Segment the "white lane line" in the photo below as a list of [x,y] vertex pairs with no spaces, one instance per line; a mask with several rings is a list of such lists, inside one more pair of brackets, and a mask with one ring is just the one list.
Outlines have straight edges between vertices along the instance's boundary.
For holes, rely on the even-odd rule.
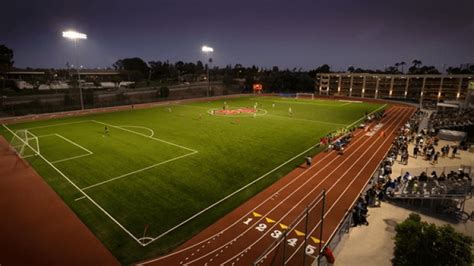
[[[307,198],[330,177],[335,171],[339,169],[339,166],[332,171],[316,186],[300,200],[295,204],[293,206],[290,210],[286,211],[286,214],[282,217],[272,226],[267,228],[266,231],[271,231],[275,227],[295,209],[302,202]],[[363,148],[366,150],[362,153],[365,154],[368,152],[368,148],[362,145],[350,154],[352,155],[345,158],[346,159],[339,164],[341,166],[350,158],[357,156],[358,158],[356,162],[360,161],[363,157],[356,153],[359,149]],[[353,166],[354,164],[347,169],[345,173],[340,176],[339,178],[328,191],[332,189],[342,178],[342,176],[346,175]],[[250,249],[261,240],[266,234],[264,234],[246,248]],[[223,264],[227,263],[240,255],[244,251],[241,251],[223,263]],[[238,239],[253,228],[249,226],[249,228],[233,239]],[[316,173],[311,176],[311,179],[315,177],[318,174],[324,169],[330,165],[328,163],[326,166]],[[366,138],[366,139],[363,143],[369,142],[370,141],[374,141],[370,138]],[[262,217],[268,216],[275,208],[268,212],[264,215]],[[284,201],[281,201],[276,207],[280,206]],[[200,258],[198,258],[193,261],[189,262],[195,262]],[[209,253],[207,254],[212,254],[215,250]],[[371,148],[375,142],[372,142]],[[378,135],[377,139],[380,137]]]
[[[294,226],[292,227],[293,229],[296,228],[297,224],[299,224],[301,222],[302,218],[300,218],[300,220],[296,222]],[[268,250],[266,254],[264,254],[264,258],[265,257],[275,249],[273,248],[269,250]],[[314,203],[313,207],[311,208],[314,209],[317,205],[317,204],[320,200],[318,202]],[[402,109],[400,109],[403,113],[404,115],[404,110]],[[392,125],[392,123],[388,123],[391,125]],[[312,233],[308,235],[309,237]],[[396,120],[393,121],[396,123]],[[395,129],[393,131],[397,129],[395,127]],[[377,137],[377,140],[379,137],[381,136]],[[369,139],[371,139],[370,137]],[[271,231],[271,228],[270,229]]]
[[[224,229],[217,233],[199,242],[187,247],[177,251],[169,253],[163,256],[146,261],[140,263],[139,265],[142,265],[155,262],[166,258],[186,251],[204,243],[212,238],[218,234],[222,234],[237,224],[240,224],[240,220],[245,217],[249,215],[258,208],[268,202],[269,202],[271,197],[266,198],[266,199],[256,206],[250,211],[230,225]],[[313,168],[317,164],[312,164],[314,165],[304,171],[295,178],[275,192],[273,195],[278,195],[279,193],[298,180],[307,172]],[[330,156],[333,153],[328,153],[321,159],[320,163],[321,162]],[[293,158],[295,158],[305,153],[311,149],[311,148],[301,153]],[[290,196],[297,192],[302,186],[298,187]],[[353,143],[359,142],[363,138],[360,138]],[[280,167],[293,159],[291,159],[278,167]],[[361,130],[355,135],[361,134]],[[374,110],[372,113],[376,112],[378,110]],[[349,149],[354,146],[350,145]],[[286,200],[288,197],[282,200],[282,201]],[[315,147],[319,144],[312,146]],[[274,168],[271,172],[275,171]],[[360,120],[366,116],[363,116]],[[203,244],[202,248],[205,246]]]
[[[336,205],[346,192],[357,179],[358,178],[353,178],[352,180],[346,187],[336,200],[331,206],[328,210],[329,211],[325,212],[324,218],[327,216]],[[356,175],[356,177],[366,168],[368,164],[372,162],[372,160],[381,148],[382,148],[386,141],[391,141],[391,139],[390,138],[386,138],[383,142],[383,144],[378,147],[371,157]],[[285,263],[288,263],[294,256],[301,247],[304,242],[300,244],[299,245],[288,259],[287,259]],[[309,232],[308,236],[312,234],[320,224],[321,220],[317,223],[317,225]],[[399,128],[398,127],[398,126],[391,130],[392,133]],[[404,119],[407,114],[410,114],[410,112],[403,114]],[[397,124],[401,124],[399,120]],[[305,235],[306,239],[308,239],[307,235],[306,237]],[[376,138],[380,138],[380,135],[379,137]],[[402,121],[406,119],[401,120]]]
[[[246,233],[249,231],[265,217],[269,215],[273,211],[281,205],[288,199],[293,195],[300,189],[302,188],[314,178],[322,171],[329,167],[331,163],[338,159],[336,156],[333,160],[328,163],[321,169],[315,173],[310,177],[299,187],[282,200],[275,206],[265,214],[260,219],[255,221],[251,227],[250,224],[248,228],[243,232],[234,238],[233,241],[236,241]],[[288,215],[288,213],[292,211],[300,203],[305,199],[318,187],[323,183],[321,183],[311,190],[311,192],[306,194],[307,195],[292,207],[282,219]],[[362,148],[363,145],[361,145],[348,157],[339,165],[341,165],[351,157],[355,156],[355,152]],[[212,251],[207,253],[207,254],[195,259],[191,262],[194,262],[204,257],[209,254],[211,254],[217,250],[215,249]],[[332,173],[338,169],[338,166],[329,174],[326,177],[323,181],[327,179]],[[365,138],[364,143],[368,142],[371,138]],[[271,230],[274,226],[271,227],[265,230]],[[275,224],[275,227],[279,222],[278,220]],[[353,144],[348,147],[353,147],[355,143]],[[252,246],[256,243],[254,242],[251,246]],[[364,139],[363,137],[358,140]],[[256,211],[257,208],[253,209]]]
[[82,188],[80,189],[85,190],[90,189],[107,183],[126,177],[135,174],[151,169],[160,165],[162,165],[176,160],[181,159],[188,156],[193,155],[197,153],[197,151],[180,156],[176,157],[151,165],[147,167],[130,172],[101,182]]
[[[181,253],[200,245],[205,242],[210,243],[211,242],[207,240],[209,240],[218,234],[222,234],[226,231],[230,229],[237,224],[240,224],[241,217],[233,223],[224,229],[217,233],[199,242],[187,247],[177,251],[169,253],[163,256],[146,261],[140,263],[139,265],[143,265],[164,259],[168,257],[173,256],[179,253]],[[292,184],[297,181],[307,172],[313,168],[317,164],[312,164],[314,165],[304,171],[296,177],[282,187],[276,192],[272,195],[277,195],[285,189]],[[242,217],[245,217],[249,215],[258,208],[263,205],[269,201],[271,197],[269,197],[256,206],[250,211]],[[333,153],[328,153],[321,159],[320,163],[321,162],[330,156]],[[296,193],[301,187],[299,187],[292,193]],[[305,151],[299,154],[301,155],[307,152]],[[357,142],[363,138],[361,138],[355,142]],[[203,244],[200,248],[204,248]],[[234,241],[229,244],[232,245]],[[359,132],[355,135],[362,133]],[[352,145],[348,148],[350,148],[354,145]],[[294,158],[298,156],[297,154]],[[286,161],[289,162],[290,160]]]

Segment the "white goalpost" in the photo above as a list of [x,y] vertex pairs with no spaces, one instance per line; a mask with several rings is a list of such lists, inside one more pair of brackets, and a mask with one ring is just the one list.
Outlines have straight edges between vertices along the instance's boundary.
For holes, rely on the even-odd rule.
[[294,98],[299,99],[312,99],[313,101],[314,97],[314,93],[296,93],[296,97]]
[[21,158],[25,158],[35,156],[40,154],[40,150],[38,137],[31,133],[30,131],[24,129],[15,131],[13,136],[10,142],[10,144],[14,152],[16,152]]

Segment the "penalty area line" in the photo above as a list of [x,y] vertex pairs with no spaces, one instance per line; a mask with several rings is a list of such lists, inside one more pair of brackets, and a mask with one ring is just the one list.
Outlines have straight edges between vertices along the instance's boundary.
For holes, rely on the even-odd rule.
[[86,190],[105,184],[122,178],[135,174],[145,171],[164,164],[189,156],[193,155],[199,152],[195,151],[187,154],[172,158],[140,169],[121,175],[92,185],[82,188],[80,189],[85,190]]
[[[65,179],[75,188],[89,200],[95,206],[101,211],[110,219],[120,228],[140,245],[144,245],[138,240],[139,239],[135,236],[127,229],[116,219],[100,205],[95,201],[86,193],[82,190],[67,176],[53,164],[42,155],[43,154],[38,153],[37,156],[39,157],[51,167],[59,174]],[[23,141],[24,144],[30,148],[33,149],[30,144],[24,141],[14,132],[8,127],[5,125],[2,126],[12,134]]]
[[93,122],[107,126],[113,128],[121,129],[121,130],[125,131],[138,135],[161,142],[174,146],[193,152],[198,152],[195,150],[190,148],[174,143],[164,140],[150,136],[131,130],[127,129],[123,127],[117,126],[103,122],[95,120],[90,120]]

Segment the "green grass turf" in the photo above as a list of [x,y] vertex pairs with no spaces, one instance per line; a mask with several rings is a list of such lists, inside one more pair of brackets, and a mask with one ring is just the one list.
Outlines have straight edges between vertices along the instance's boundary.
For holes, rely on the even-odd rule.
[[[244,97],[206,102],[197,102],[171,106],[171,113],[167,106],[57,119],[8,125],[12,131],[27,128],[38,137],[42,155],[88,195],[136,238],[142,238],[147,224],[146,237],[156,237],[205,208],[313,146],[326,134],[353,123],[366,113],[381,108],[379,104],[353,103],[325,100],[300,100],[276,97]],[[129,263],[165,253],[191,237],[302,163],[304,155],[318,153],[320,148],[313,148],[262,179],[163,237],[144,247],[137,242],[88,199],[76,200],[84,195],[43,160],[37,156],[26,158],[31,164],[122,263]],[[211,108],[222,109],[224,100],[231,107],[252,107],[257,101],[260,109],[256,118],[251,115],[238,117],[212,116],[208,112]],[[12,136],[3,126],[0,133],[10,140]],[[109,135],[104,134],[105,123],[109,125]],[[291,107],[293,114],[290,118],[287,110]],[[150,129],[154,131],[154,137],[150,138]]]

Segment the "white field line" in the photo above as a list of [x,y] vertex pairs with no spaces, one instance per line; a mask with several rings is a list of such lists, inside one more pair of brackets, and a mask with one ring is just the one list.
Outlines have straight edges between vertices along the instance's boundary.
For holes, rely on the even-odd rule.
[[[294,204],[292,208],[286,212],[286,214],[277,221],[275,223],[273,226],[266,229],[268,231],[270,231],[281,222],[284,218],[288,216],[290,212],[294,210],[297,206],[313,193],[319,186],[323,184],[323,182],[329,178],[338,168],[334,168],[325,178],[299,201],[298,203]],[[242,253],[251,248],[261,240],[267,234],[263,234],[263,235],[251,244],[244,250],[240,252],[231,258],[221,264],[225,264],[236,257],[241,255]],[[210,254],[223,248],[226,244],[218,248],[194,260],[187,262],[188,263],[192,263]],[[345,158],[345,160],[339,165],[341,165],[350,158],[357,155],[356,153],[359,149],[364,148],[365,149],[364,145],[359,146],[350,156]],[[331,164],[326,164],[324,167],[310,177],[301,187],[302,187],[313,178],[323,170]],[[285,200],[289,198],[288,196],[273,208],[264,215],[262,215],[262,219],[282,204],[283,204]],[[242,236],[253,228],[253,226],[249,226],[248,229],[243,232],[233,239],[234,241]],[[368,142],[372,138],[367,138],[363,143]],[[341,177],[348,173],[351,167],[350,167]],[[365,150],[364,155],[368,150]],[[256,224],[260,221],[258,221],[253,224]],[[361,159],[359,158],[356,160],[358,161]],[[334,183],[336,183],[341,179],[337,179],[339,180]]]
[[47,137],[56,136],[56,134],[54,133],[50,134],[42,135],[37,136],[38,138]]
[[321,106],[325,106],[340,107],[344,105],[337,102],[333,102],[337,104],[331,104],[329,103],[330,101],[327,103],[318,103],[317,101],[310,103],[312,102],[303,102],[295,100],[295,101],[276,100],[266,99],[252,99],[250,100],[254,100],[257,102],[277,102],[291,105],[292,104],[301,104],[306,105]]
[[346,106],[351,104],[351,102],[347,102],[349,103],[345,103],[339,106],[343,107],[341,106]]
[[[101,211],[126,233],[135,240],[138,244],[143,245],[136,237],[121,224],[110,214],[101,206],[96,202],[87,194],[82,190],[69,178],[53,164],[45,158],[42,154],[38,154],[38,156],[42,159],[51,167],[56,171],[81,193],[89,200]],[[14,135],[19,138],[12,130],[5,125],[2,126]],[[28,143],[24,142],[24,143],[32,149],[33,149]]]
[[92,121],[99,124],[105,125],[112,128],[115,128],[135,134],[161,142],[174,146],[182,148],[192,152],[198,152],[195,150],[190,148],[177,144],[167,141],[150,136],[144,134],[131,130],[118,126],[116,126],[106,123],[95,120],[90,120]]
[[149,137],[153,137],[155,133],[153,130],[147,127],[139,126],[122,125],[121,125],[120,127],[125,128],[139,128],[147,130],[151,133]]
[[76,198],[75,201],[78,201],[83,199],[87,197],[83,196],[82,197]]
[[352,103],[363,103],[363,101],[351,100],[338,100],[339,102]]
[[58,163],[71,160],[80,158],[92,155],[92,153],[86,153],[88,154],[84,154],[75,156],[62,159],[57,160],[55,161],[50,162],[54,164]]
[[[346,127],[349,128],[351,127],[365,118],[366,117],[364,114],[364,116],[355,121],[351,124]],[[370,115],[386,107],[387,105],[388,104],[384,104],[384,105],[380,107],[368,114],[369,115]]]
[[[355,181],[358,178],[353,178],[351,182],[350,183],[338,197],[328,210],[329,211],[325,212],[324,218],[327,216],[336,205],[336,203],[340,200]],[[379,146],[376,151],[375,151],[371,157],[356,175],[357,176],[363,171],[372,160],[378,152],[382,147],[384,145],[379,145]],[[292,254],[284,263],[288,263],[294,256],[301,247],[304,242],[300,244],[299,245]],[[314,234],[313,233],[320,224],[321,222],[320,220],[307,236],[308,235]],[[398,127],[394,127],[394,128],[391,133],[396,132],[394,131],[398,129]],[[386,138],[387,139],[383,142],[384,144],[386,140],[390,141],[392,140],[390,138]],[[405,113],[404,112],[403,117],[407,114]],[[305,237],[307,239],[308,239],[306,235]],[[377,137],[378,138],[381,136]]]
[[53,127],[57,126],[61,126],[73,124],[88,122],[90,122],[90,120],[82,120],[80,121],[70,122],[54,124],[50,125],[34,127],[29,128],[25,128],[26,130],[39,129]]
[[84,150],[90,154],[92,154],[94,153],[84,147],[70,140],[59,134],[54,134],[66,141]]
[[[181,253],[190,249],[198,246],[208,241],[214,237],[223,233],[231,228],[235,225],[239,223],[241,219],[239,217],[235,222],[228,226],[224,229],[201,241],[192,245],[174,252],[166,254],[166,255],[140,263],[142,265],[150,263],[172,256],[176,254]],[[250,211],[241,217],[245,217],[249,215],[254,211],[267,202],[276,195],[298,180],[302,176],[314,167],[317,164],[313,164],[312,166],[304,171],[295,178],[285,185],[278,190],[269,197],[256,206]],[[320,163],[321,162],[333,153],[328,153],[321,159]],[[292,192],[290,196],[297,192],[302,186]],[[299,154],[301,155],[307,152],[306,151]],[[291,159],[286,162],[287,164]],[[316,147],[317,145],[312,146]],[[353,145],[349,146],[352,147]],[[309,151],[310,149],[306,150]],[[296,158],[297,156],[293,157]]]
[[284,116],[278,115],[267,114],[267,116],[275,117],[280,118],[292,120],[296,120],[309,122],[322,124],[326,124],[340,126],[344,126],[342,127],[348,126],[345,124],[335,123],[323,121],[308,119],[299,118],[291,117]]
[[316,147],[319,146],[319,142],[318,144],[314,145],[302,152],[296,155],[268,172],[249,183],[245,185],[224,197],[202,210],[180,223],[172,228],[171,228],[153,239],[153,240],[147,243],[148,244],[161,238],[171,232],[175,230],[185,224],[212,208],[231,197],[257,182],[274,172],[285,165]]
[[192,155],[193,155],[199,152],[196,151],[184,155],[169,159],[137,170],[118,176],[92,185],[82,188],[80,189],[85,190],[90,189],[119,179],[135,174],[151,169],[160,165],[161,165]]
[[59,134],[55,133],[54,135],[64,140],[81,149],[87,152],[86,154],[79,155],[53,161],[50,163],[58,163],[62,162],[79,158],[92,155],[93,154],[95,154],[91,151],[69,139]]

